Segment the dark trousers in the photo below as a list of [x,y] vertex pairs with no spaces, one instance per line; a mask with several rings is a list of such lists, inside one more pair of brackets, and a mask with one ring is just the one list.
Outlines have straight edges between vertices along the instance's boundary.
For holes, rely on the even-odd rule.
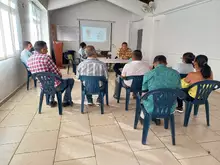
[[74,85],[74,79],[70,78],[66,79],[63,79],[63,82],[58,86],[56,88],[57,91],[61,91],[63,93],[65,91],[63,102],[65,103],[70,102],[72,102],[72,98],[71,95],[72,89]]
[[114,72],[115,70],[116,76],[118,75],[121,75],[121,73],[120,69],[124,67],[126,65],[124,64],[116,63],[113,68]]
[[[184,89],[181,89],[186,93],[186,96],[185,100],[188,101],[192,101],[195,99],[193,98],[188,94],[188,90]],[[177,107],[183,107],[183,100],[178,98],[177,99]]]

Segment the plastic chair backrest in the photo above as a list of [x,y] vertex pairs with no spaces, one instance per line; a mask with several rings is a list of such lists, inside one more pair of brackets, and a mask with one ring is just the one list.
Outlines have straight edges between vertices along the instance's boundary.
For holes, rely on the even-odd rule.
[[104,76],[79,76],[80,81],[81,79],[82,88],[85,89],[87,94],[99,94],[102,88],[103,89],[104,89],[106,85],[107,80],[106,79]]
[[124,80],[132,80],[132,84],[130,88],[132,92],[141,92],[142,90],[143,76],[143,75],[139,76],[129,76],[124,78]]
[[181,79],[186,78],[188,74],[180,74]]
[[52,73],[46,72],[38,72],[40,73],[35,73],[34,72],[33,77],[38,79],[40,82],[42,86],[43,92],[44,93],[48,95],[52,95],[56,94],[55,83],[55,81],[56,79],[62,82],[62,79],[57,75]]
[[219,81],[211,80],[203,80],[205,81],[201,81],[193,84],[187,89],[189,90],[195,87],[197,87],[196,98],[195,96],[194,103],[203,104],[205,103],[208,98],[210,94],[213,90],[216,90],[220,88],[220,83]]
[[147,92],[143,97],[142,95],[141,101],[147,100],[150,98],[152,98],[153,99],[154,109],[152,113],[152,117],[153,116],[160,118],[169,117],[172,112],[171,111],[172,107],[174,106],[177,101],[177,97],[181,99],[182,99],[185,97],[185,93],[180,89],[162,88],[160,89],[154,90]]

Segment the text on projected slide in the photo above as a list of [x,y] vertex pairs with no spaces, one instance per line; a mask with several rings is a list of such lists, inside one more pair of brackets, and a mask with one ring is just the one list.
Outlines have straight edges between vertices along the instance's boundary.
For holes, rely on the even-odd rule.
[[93,27],[83,26],[82,29],[82,36],[83,36],[82,38],[84,42],[106,42],[107,38],[107,29],[105,28],[101,28]]

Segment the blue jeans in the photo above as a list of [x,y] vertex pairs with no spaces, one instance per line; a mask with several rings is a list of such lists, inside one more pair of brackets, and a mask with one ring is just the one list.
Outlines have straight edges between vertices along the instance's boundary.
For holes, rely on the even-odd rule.
[[[60,85],[56,87],[57,92],[61,92],[60,91],[63,93],[65,91],[63,102],[63,103],[72,102],[71,92],[74,85],[74,79],[69,78],[67,79],[63,79],[63,81]],[[56,96],[51,96],[51,101],[54,101],[54,97]]]

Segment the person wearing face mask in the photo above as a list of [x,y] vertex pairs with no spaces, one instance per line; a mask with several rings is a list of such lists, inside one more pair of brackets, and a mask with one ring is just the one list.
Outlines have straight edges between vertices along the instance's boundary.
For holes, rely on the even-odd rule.
[[[154,57],[154,61],[153,63],[154,69],[146,73],[144,76],[142,88],[142,91],[150,91],[158,89],[165,88],[179,89],[181,88],[180,77],[179,73],[175,70],[167,67],[167,61],[165,56],[161,55]],[[148,99],[143,101],[143,105],[149,114],[153,112],[154,108],[154,103],[153,98],[148,98]],[[155,125],[160,125],[160,119],[151,119],[157,124]],[[140,120],[143,124],[144,114],[142,111]],[[171,112],[175,111],[175,106],[177,105],[173,105]]]
[[[46,42],[42,41],[37,41],[34,46],[35,51],[33,55],[28,59],[28,66],[32,74],[42,72],[49,72],[58,75],[61,79],[62,77],[62,75],[60,71],[54,63],[50,55],[46,54],[48,53],[48,50]],[[64,97],[63,104],[64,107],[73,105],[71,94],[72,89],[74,85],[74,79],[70,78],[66,79],[62,79],[64,80],[61,82],[60,81],[56,79],[55,82],[55,87],[57,91],[61,91],[63,92],[65,91]],[[52,96],[50,105],[53,107],[57,104],[54,100],[54,96]]]
[[32,55],[33,48],[31,42],[27,41],[24,41],[23,44],[24,49],[21,53],[21,54],[20,58],[23,63],[27,66],[27,62],[28,60]]
[[[182,79],[181,83],[182,85],[182,89],[187,88],[191,85],[198,82],[205,80],[213,80],[213,74],[211,68],[208,64],[208,57],[204,55],[199,55],[197,56],[196,57],[194,63],[195,72],[190,72],[187,76],[186,78]],[[186,99],[193,100],[193,98],[195,98],[197,90],[197,87],[194,87],[190,89],[187,94],[188,95]],[[179,108],[179,109],[181,108],[183,112],[182,103]]]

